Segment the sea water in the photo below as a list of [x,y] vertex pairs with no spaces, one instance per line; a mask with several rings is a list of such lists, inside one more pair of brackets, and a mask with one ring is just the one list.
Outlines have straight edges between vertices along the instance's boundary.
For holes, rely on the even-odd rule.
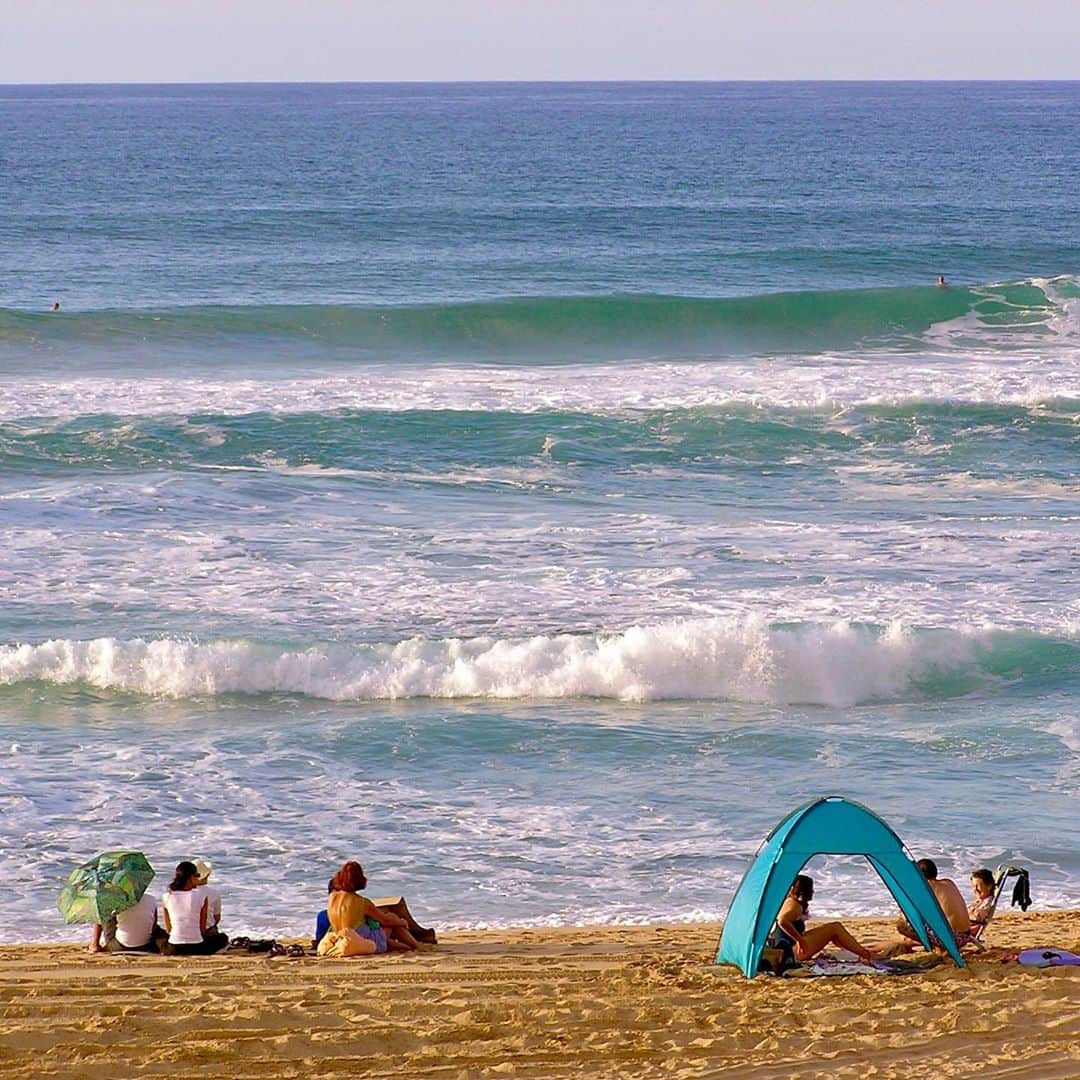
[[[359,857],[377,894],[405,892],[424,921],[451,927],[718,918],[768,828],[804,799],[835,792],[867,803],[951,877],[1005,861],[1029,866],[1039,906],[1076,906],[1080,892],[1080,215],[1080,88],[1074,84],[577,85],[72,87],[0,88],[0,940],[70,939],[53,902],[71,866],[104,848],[144,849],[164,885],[179,858],[212,858],[230,932],[306,933],[337,863]],[[821,912],[888,913],[891,900],[862,859],[814,860]]]

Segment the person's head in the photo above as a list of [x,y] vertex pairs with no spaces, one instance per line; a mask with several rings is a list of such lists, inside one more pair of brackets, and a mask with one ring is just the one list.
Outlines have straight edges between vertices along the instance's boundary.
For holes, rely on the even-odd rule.
[[60,310],[60,304],[58,300],[53,302],[51,310],[55,312]]
[[169,887],[172,892],[188,891],[196,887],[198,880],[198,869],[192,861],[181,861],[176,867],[174,878]]
[[347,861],[339,870],[331,881],[331,891],[358,892],[367,886],[367,880],[360,863],[353,861]]
[[936,865],[931,859],[921,859],[917,861],[916,866],[928,881],[936,880],[938,875],[938,870]]
[[208,860],[200,859],[192,860],[197,870],[197,885],[206,885],[212,872],[212,863]]
[[814,890],[813,880],[809,875],[799,874],[796,877],[789,891],[790,896],[804,905],[808,905],[813,896]]
[[994,888],[994,880],[992,872],[988,869],[982,868],[973,872],[971,876],[971,882],[972,890],[979,899],[984,899],[993,895]]

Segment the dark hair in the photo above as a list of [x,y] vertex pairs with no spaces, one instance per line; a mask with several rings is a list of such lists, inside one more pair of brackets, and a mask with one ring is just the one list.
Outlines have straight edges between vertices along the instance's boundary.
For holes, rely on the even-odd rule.
[[808,904],[813,895],[814,887],[812,878],[804,874],[799,874],[796,877],[789,891],[790,895],[804,905]]
[[992,888],[995,886],[994,876],[990,870],[985,868],[981,868],[972,872],[971,877],[980,881]]
[[197,867],[192,862],[184,860],[177,864],[174,878],[169,887],[170,891],[187,891],[189,884],[199,876]]
[[335,891],[335,877],[332,877],[328,882],[327,890],[328,894]]
[[331,891],[357,892],[367,886],[367,880],[360,863],[353,861],[347,861],[330,881]]
[[917,861],[916,866],[927,880],[935,880],[938,875],[938,870],[936,864],[930,859],[921,859]]

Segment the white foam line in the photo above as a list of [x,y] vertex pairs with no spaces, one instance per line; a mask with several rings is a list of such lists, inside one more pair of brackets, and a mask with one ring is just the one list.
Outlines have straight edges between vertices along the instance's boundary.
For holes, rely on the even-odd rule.
[[937,672],[963,672],[980,678],[977,651],[987,631],[957,630],[914,633],[898,623],[880,632],[843,622],[776,629],[757,617],[668,622],[607,635],[571,635],[431,641],[416,637],[393,645],[317,646],[294,650],[246,641],[193,642],[174,639],[61,641],[0,647],[0,684],[45,681],[144,694],[189,697],[230,693],[284,692],[334,700],[388,700],[418,698],[604,698],[629,701],[697,699],[787,704],[808,703],[842,707],[909,696],[918,681]]
[[825,409],[914,402],[1032,405],[1080,399],[1080,349],[1019,358],[1014,354],[959,359],[954,355],[869,355],[862,359],[825,357],[712,362],[626,362],[614,364],[508,367],[390,367],[385,365],[358,367],[344,375],[309,378],[250,379],[160,378],[46,378],[6,376],[0,379],[0,422],[33,417],[69,417],[100,414],[127,416],[324,412],[340,409],[401,411],[427,409],[494,411],[529,413],[548,410],[608,412],[738,405]]

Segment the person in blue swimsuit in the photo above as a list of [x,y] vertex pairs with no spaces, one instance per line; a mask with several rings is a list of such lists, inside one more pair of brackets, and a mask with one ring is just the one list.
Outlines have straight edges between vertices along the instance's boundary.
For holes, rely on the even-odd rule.
[[796,878],[778,914],[773,943],[778,948],[789,947],[798,962],[808,961],[829,945],[835,945],[845,949],[868,961],[876,959],[876,953],[860,944],[840,922],[829,922],[807,929],[806,922],[810,902],[814,892],[813,879],[801,873]]

